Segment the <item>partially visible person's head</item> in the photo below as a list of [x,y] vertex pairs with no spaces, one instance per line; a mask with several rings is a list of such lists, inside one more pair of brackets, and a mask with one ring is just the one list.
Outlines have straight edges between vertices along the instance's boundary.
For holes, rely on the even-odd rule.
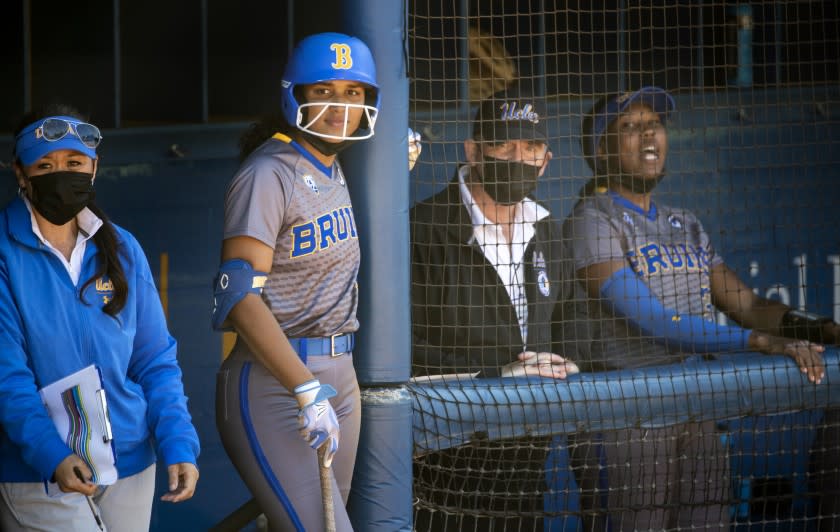
[[610,187],[619,186],[636,193],[649,193],[664,176],[668,147],[668,141],[665,123],[668,113],[675,108],[675,101],[666,91],[657,87],[644,87],[636,91],[608,96],[599,100],[583,121],[581,142],[587,162],[599,179],[605,180]]
[[545,105],[541,99],[517,89],[513,89],[495,94],[481,102],[474,119],[472,138],[465,141],[466,160],[475,167],[474,176],[480,180],[481,185],[494,201],[501,204],[513,204],[519,202],[536,188],[538,177],[543,174],[552,156],[548,143]]
[[365,139],[372,136],[380,104],[379,88],[376,79],[376,69],[372,54],[366,45],[359,38],[337,33],[320,33],[305,38],[297,45],[292,53],[283,75],[281,99],[282,111],[287,122],[302,132],[305,139],[322,152],[328,155],[344,146],[346,142]]
[[15,131],[14,168],[19,187],[30,201],[35,209],[48,221],[56,225],[63,225],[71,220],[94,199],[93,184],[97,166],[96,149],[102,139],[99,129],[90,123],[74,108],[64,105],[51,105],[26,114]]

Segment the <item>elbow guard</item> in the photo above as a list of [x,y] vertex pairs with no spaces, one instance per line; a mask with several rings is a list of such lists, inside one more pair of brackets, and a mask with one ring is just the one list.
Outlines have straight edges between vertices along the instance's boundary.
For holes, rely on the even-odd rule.
[[261,294],[267,279],[267,273],[254,270],[250,263],[242,259],[231,259],[222,263],[214,281],[214,303],[212,315],[212,326],[214,330],[224,331],[233,329],[226,322],[228,316],[233,307],[243,299],[248,293]]

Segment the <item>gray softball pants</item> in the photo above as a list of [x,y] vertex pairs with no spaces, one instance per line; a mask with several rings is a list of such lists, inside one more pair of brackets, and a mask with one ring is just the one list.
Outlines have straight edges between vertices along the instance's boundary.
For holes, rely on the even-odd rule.
[[[271,531],[322,531],[325,527],[316,451],[303,440],[298,431],[298,401],[239,342],[222,366],[217,376],[216,405],[216,423],[226,452],[267,518]],[[339,447],[332,463],[332,488],[337,532],[352,531],[345,506],[349,495],[359,436],[361,410],[359,390],[351,354],[339,356],[309,356],[306,366],[322,384],[331,384],[339,394],[330,400],[340,423]]]

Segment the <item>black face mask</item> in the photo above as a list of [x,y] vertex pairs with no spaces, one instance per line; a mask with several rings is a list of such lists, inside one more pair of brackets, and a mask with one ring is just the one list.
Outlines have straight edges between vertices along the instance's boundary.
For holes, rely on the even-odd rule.
[[66,171],[61,171],[29,177],[32,191],[30,200],[35,209],[50,222],[56,225],[64,225],[72,219],[96,197],[92,182],[93,174],[80,172]]
[[536,188],[540,167],[520,162],[502,160],[485,155],[481,170],[481,182],[484,189],[496,203],[507,205],[517,203],[523,199]]

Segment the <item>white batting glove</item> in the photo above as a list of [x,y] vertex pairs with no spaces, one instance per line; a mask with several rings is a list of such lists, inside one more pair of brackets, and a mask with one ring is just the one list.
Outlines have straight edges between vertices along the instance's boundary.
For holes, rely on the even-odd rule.
[[327,384],[322,385],[318,380],[313,379],[295,387],[294,392],[300,408],[298,413],[299,431],[304,440],[314,449],[318,449],[323,445],[327,445],[323,463],[324,467],[330,467],[334,455],[338,449],[339,441],[339,424],[335,413],[328,399],[337,395],[336,389]]
[[419,157],[422,150],[421,140],[421,136],[419,132],[415,132],[410,127],[408,130],[408,149],[409,171],[411,171],[415,165],[416,162]]

